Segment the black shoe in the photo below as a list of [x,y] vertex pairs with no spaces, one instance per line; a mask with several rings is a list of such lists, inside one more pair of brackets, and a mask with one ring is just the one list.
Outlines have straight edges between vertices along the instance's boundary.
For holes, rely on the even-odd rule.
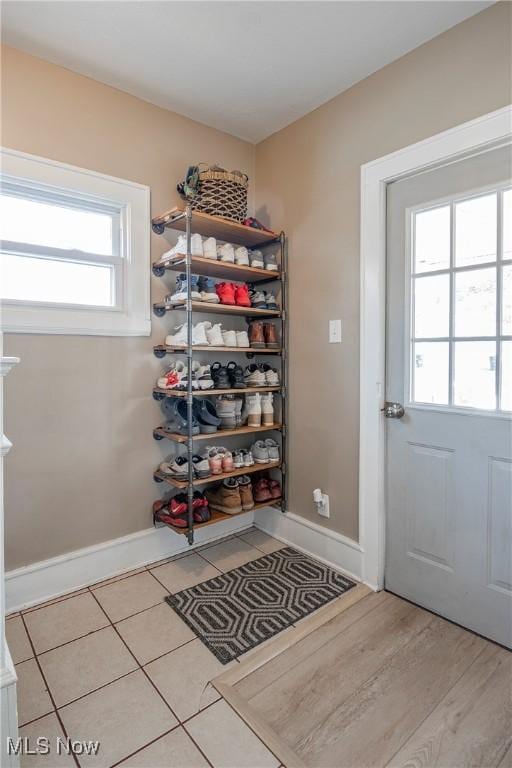
[[211,367],[211,375],[213,379],[215,389],[229,389],[231,386],[229,377],[228,372],[225,366],[222,366],[220,362],[214,362]]
[[244,379],[243,368],[239,365],[232,361],[227,364],[227,371],[231,387],[237,389],[245,389],[246,385]]

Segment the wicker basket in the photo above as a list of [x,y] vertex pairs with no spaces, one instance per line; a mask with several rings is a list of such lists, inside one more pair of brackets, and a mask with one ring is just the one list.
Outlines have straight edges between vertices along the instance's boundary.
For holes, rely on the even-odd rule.
[[208,214],[221,217],[239,222],[243,221],[247,216],[248,176],[238,171],[229,172],[216,166],[210,167],[206,166],[205,170],[200,170],[198,193],[190,202],[193,209]]

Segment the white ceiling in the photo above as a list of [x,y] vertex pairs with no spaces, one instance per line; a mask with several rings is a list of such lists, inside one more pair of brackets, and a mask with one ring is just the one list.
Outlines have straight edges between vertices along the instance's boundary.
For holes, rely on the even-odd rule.
[[187,0],[183,2],[144,0],[91,2],[87,0],[4,0],[2,7],[2,32],[3,42],[201,122],[253,142],[260,141],[407,52],[493,3],[473,1],[399,2],[385,0],[368,2],[276,1],[208,2]]

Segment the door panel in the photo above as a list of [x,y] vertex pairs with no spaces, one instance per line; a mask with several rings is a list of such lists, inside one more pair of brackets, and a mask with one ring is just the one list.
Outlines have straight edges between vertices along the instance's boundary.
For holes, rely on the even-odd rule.
[[387,227],[387,302],[386,399],[405,404],[403,419],[386,419],[387,477],[386,588],[505,645],[512,647],[512,448],[511,394],[512,304],[512,213],[506,206],[512,203],[512,151],[508,146],[388,185]]

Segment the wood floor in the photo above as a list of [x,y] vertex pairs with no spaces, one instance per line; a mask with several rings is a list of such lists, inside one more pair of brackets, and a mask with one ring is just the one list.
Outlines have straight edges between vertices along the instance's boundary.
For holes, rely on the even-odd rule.
[[220,677],[223,694],[289,768],[361,768],[438,766],[442,768],[512,766],[512,653],[390,594],[383,592],[367,595],[315,629],[276,654],[271,652],[267,661],[243,662],[237,672]]

